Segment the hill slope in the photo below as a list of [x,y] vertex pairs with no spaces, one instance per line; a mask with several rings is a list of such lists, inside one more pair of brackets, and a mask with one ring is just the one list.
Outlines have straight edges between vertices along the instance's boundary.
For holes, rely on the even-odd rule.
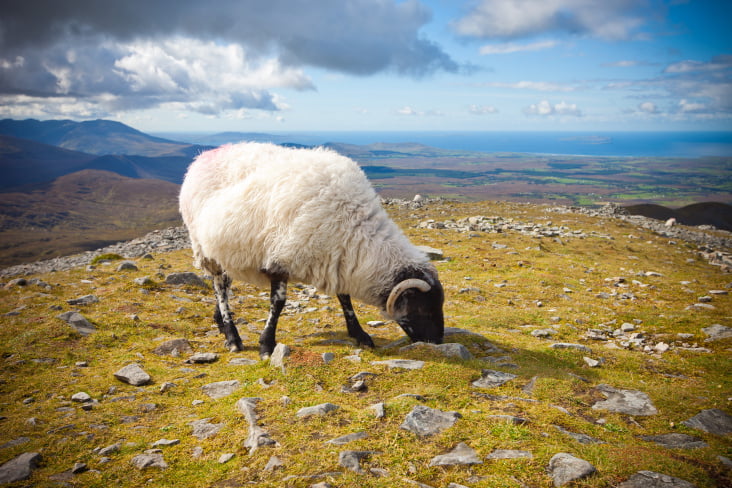
[[[440,203],[417,209],[392,206],[388,209],[413,242],[441,248],[450,259],[436,263],[446,294],[446,326],[462,329],[446,336],[446,342],[462,344],[472,357],[445,357],[426,346],[408,348],[396,323],[366,325],[378,348],[361,350],[348,339],[336,300],[307,287],[292,286],[276,338],[293,349],[283,371],[257,359],[256,341],[270,303],[262,290],[235,282],[233,304],[247,348],[237,355],[226,352],[210,317],[214,300],[210,288],[165,284],[165,274],[192,271],[190,249],[135,260],[137,269],[118,271],[116,264],[29,276],[0,288],[0,370],[3,405],[1,464],[24,453],[41,452],[43,460],[24,483],[34,485],[205,487],[306,487],[323,482],[342,487],[444,487],[450,485],[515,488],[554,486],[548,467],[558,453],[568,453],[593,465],[597,472],[568,486],[599,488],[615,486],[644,470],[680,478],[698,488],[730,486],[729,439],[720,429],[709,432],[687,420],[706,410],[728,419],[732,389],[730,339],[712,337],[729,319],[732,297],[724,292],[731,278],[699,258],[696,248],[611,218],[557,212],[547,207],[504,203]],[[417,435],[403,427],[410,413],[444,411],[455,423],[432,435]],[[137,363],[152,377],[149,383],[134,387],[115,378],[113,374],[129,363]],[[97,330],[84,337],[56,315],[77,309]],[[469,464],[439,465],[439,457],[462,443],[475,452]],[[325,416],[298,417],[299,409],[328,402],[339,407]],[[218,353],[218,360],[208,364],[185,363],[194,352]],[[423,361],[411,371],[374,362],[396,359]],[[355,304],[361,323],[381,318],[376,308]],[[254,398],[256,419],[236,406],[239,399]],[[180,339],[175,352],[153,351],[171,339]],[[248,439],[260,439],[263,431],[274,443],[245,447]],[[89,293],[99,300],[82,305],[72,301]],[[684,441],[685,447],[663,447],[656,442]],[[644,408],[634,412],[627,403],[628,395]],[[326,441],[358,432],[352,440]],[[497,457],[518,452],[524,457],[509,459]],[[144,459],[167,467],[141,466]],[[322,353],[332,353],[332,362],[325,363]],[[365,383],[355,390],[355,375]],[[383,417],[370,407],[382,405]],[[134,281],[149,276],[145,286]]]
[[678,223],[691,226],[706,225],[711,225],[717,228],[732,231],[732,205],[718,202],[702,202],[685,206],[677,209],[673,209],[659,205],[647,204],[632,205],[624,208],[631,214],[636,215],[640,215],[659,220],[667,220],[674,217]]
[[127,178],[114,173],[96,170],[83,170],[62,177],[29,193],[0,193],[0,233],[2,240],[0,247],[0,264],[5,265],[69,254],[85,249],[94,249],[106,243],[130,239],[146,231],[177,224],[180,220],[177,208],[178,185],[158,180]]

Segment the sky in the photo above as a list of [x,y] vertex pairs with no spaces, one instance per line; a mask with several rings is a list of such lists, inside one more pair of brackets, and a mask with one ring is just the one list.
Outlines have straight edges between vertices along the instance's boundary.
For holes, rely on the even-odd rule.
[[732,1],[723,0],[212,0],[3,0],[0,6],[0,118],[86,120],[100,118],[116,120],[149,132],[429,131],[603,131],[732,130]]

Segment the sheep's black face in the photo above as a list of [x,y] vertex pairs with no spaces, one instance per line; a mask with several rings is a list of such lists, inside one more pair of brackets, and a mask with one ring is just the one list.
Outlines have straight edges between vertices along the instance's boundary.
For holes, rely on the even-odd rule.
[[401,298],[401,315],[395,319],[409,337],[416,342],[420,341],[438,344],[442,344],[444,333],[444,318],[443,313],[444,291],[439,281],[435,280],[430,290],[426,292],[415,289],[406,290]]

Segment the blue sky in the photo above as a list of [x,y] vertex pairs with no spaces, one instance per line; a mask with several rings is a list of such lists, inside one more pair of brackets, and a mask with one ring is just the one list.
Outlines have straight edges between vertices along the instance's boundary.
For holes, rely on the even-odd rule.
[[303,0],[128,0],[124,2],[6,0],[0,8],[0,118],[112,118],[146,131],[256,131],[260,132],[394,130],[482,131],[487,130],[732,130],[732,1],[701,0],[320,0],[315,2]]

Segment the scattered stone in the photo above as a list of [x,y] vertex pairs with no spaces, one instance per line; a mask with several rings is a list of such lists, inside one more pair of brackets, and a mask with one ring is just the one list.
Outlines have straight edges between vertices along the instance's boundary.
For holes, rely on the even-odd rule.
[[84,317],[80,313],[76,312],[64,312],[56,317],[68,323],[72,327],[78,331],[82,336],[87,336],[92,333],[96,332],[96,327],[92,324]]
[[339,453],[339,464],[344,467],[353,471],[359,474],[365,473],[365,471],[361,468],[360,463],[361,460],[369,458],[372,454],[379,454],[375,451],[343,451]]
[[153,280],[148,276],[144,276],[146,277],[139,277],[134,279],[133,282],[138,285],[141,286],[145,286],[153,284]]
[[71,473],[74,474],[79,474],[84,472],[88,470],[88,467],[86,463],[77,462],[74,465],[71,469]]
[[264,430],[257,422],[258,418],[256,411],[256,403],[262,399],[254,397],[255,398],[242,398],[237,401],[236,406],[237,410],[244,415],[249,427],[249,433],[247,438],[244,442],[244,447],[248,449],[251,456],[259,447],[270,445],[275,445],[277,442],[270,438],[269,433]]
[[193,428],[192,435],[200,440],[206,439],[216,434],[224,427],[224,423],[217,424],[213,424],[209,422],[212,419],[208,418],[192,421],[189,425]]
[[179,273],[172,273],[167,275],[165,279],[165,283],[169,285],[185,285],[196,286],[205,288],[207,286],[205,282],[201,277],[196,274],[192,272],[183,272]]
[[375,328],[382,327],[387,324],[386,323],[386,322],[378,320],[374,321],[368,321],[367,324],[370,327]]
[[34,452],[30,452],[28,453],[24,453],[8,461],[0,466],[0,483],[4,484],[27,479],[38,466],[42,458],[41,454]]
[[385,404],[382,402],[380,402],[370,406],[369,408],[374,411],[374,414],[375,418],[380,419],[385,417]]
[[137,271],[138,269],[137,265],[132,261],[126,260],[120,263],[117,268],[117,272],[129,270],[130,271]]
[[82,403],[88,402],[92,401],[92,398],[88,393],[84,392],[79,392],[72,395],[71,400],[75,402]]
[[233,453],[226,453],[221,455],[218,459],[218,463],[220,464],[224,464],[231,460],[236,455]]
[[139,364],[133,363],[126,366],[114,373],[115,378],[123,382],[136,386],[145,385],[151,381],[151,377],[141,368]]
[[658,413],[647,394],[634,390],[621,390],[605,384],[601,384],[596,388],[608,399],[595,403],[591,409],[600,410],[604,410],[631,415],[643,416],[654,415]]
[[618,488],[697,488],[693,484],[681,479],[672,476],[650,471],[639,471],[628,479],[615,487]]
[[326,352],[321,355],[321,357],[323,361],[326,365],[333,361],[335,358],[335,354],[330,352]]
[[169,355],[177,357],[182,353],[192,353],[193,351],[189,341],[183,338],[178,339],[173,339],[164,342],[155,348],[152,352],[157,355]]
[[531,335],[538,338],[549,338],[557,333],[557,331],[553,329],[536,329],[531,332]]
[[214,353],[196,353],[189,358],[185,363],[201,364],[212,363],[218,360],[218,354]]
[[259,362],[256,360],[245,358],[232,358],[229,362],[230,365],[245,366],[249,366],[257,364]]
[[404,421],[400,426],[401,429],[407,430],[421,436],[427,436],[436,434],[452,427],[457,420],[462,417],[457,411],[445,412],[437,409],[433,409],[422,405],[418,405],[407,415]]
[[339,445],[343,445],[347,443],[363,439],[368,437],[367,433],[363,431],[358,432],[345,435],[326,441],[326,443],[330,444]]
[[724,326],[720,324],[715,324],[709,327],[701,329],[704,334],[709,337],[704,342],[712,342],[725,339],[732,338],[732,328]]
[[164,393],[168,391],[174,387],[177,386],[175,383],[170,382],[166,382],[162,384],[160,388],[160,393]]
[[591,368],[596,368],[600,366],[601,362],[592,358],[584,356],[583,359],[584,363]]
[[529,420],[525,418],[511,415],[502,415],[491,415],[487,416],[487,419],[497,420],[518,425],[523,425],[529,423]]
[[596,472],[596,468],[586,461],[566,453],[558,453],[552,457],[549,463],[548,471],[553,480],[555,487],[562,486],[572,481],[585,478]]
[[517,375],[493,370],[487,370],[482,370],[480,378],[472,382],[473,386],[481,388],[493,388],[498,387],[518,377]]
[[402,369],[415,370],[420,369],[424,367],[424,361],[415,360],[397,359],[390,359],[392,360],[376,361],[372,361],[371,364],[374,365],[384,365],[392,369]]
[[163,469],[168,468],[168,465],[164,460],[163,456],[159,449],[151,449],[153,450],[148,450],[143,454],[137,455],[130,461],[135,467],[141,470],[152,467]]
[[120,443],[116,443],[98,450],[98,454],[101,456],[107,456],[110,454],[118,452],[121,448],[121,444]]
[[420,250],[430,258],[430,260],[444,260],[444,251],[430,247],[425,245],[421,245],[416,247]]
[[400,348],[400,352],[408,351],[416,348],[425,347],[429,348],[434,352],[438,353],[446,357],[456,358],[465,360],[469,360],[473,358],[473,356],[465,346],[459,343],[450,343],[436,344],[421,342],[417,342]]
[[487,456],[487,459],[493,460],[508,459],[518,459],[525,458],[532,459],[533,455],[530,451],[516,450],[511,450],[497,449]]
[[163,438],[153,443],[151,447],[155,448],[158,447],[174,446],[180,443],[180,439],[167,439]]
[[265,471],[273,471],[276,469],[284,467],[284,464],[280,458],[276,456],[271,456],[264,468]]
[[558,425],[553,425],[557,430],[571,437],[577,441],[582,444],[604,444],[605,442],[585,434],[572,432]]
[[679,433],[668,433],[659,435],[641,436],[642,439],[647,441],[652,442],[667,448],[682,449],[694,449],[708,447],[708,444],[701,439],[697,437]]
[[67,304],[76,306],[77,305],[88,305],[99,302],[99,298],[94,295],[85,295],[74,299],[70,299],[66,301]]
[[686,426],[717,435],[724,435],[732,433],[732,416],[719,409],[708,409],[702,411],[693,417],[687,420],[682,422]]
[[281,369],[284,374],[285,371],[285,359],[290,356],[291,350],[288,345],[282,343],[278,343],[275,347],[270,358],[270,366]]
[[4,443],[4,444],[0,445],[0,449],[4,449],[13,447],[24,444],[30,441],[29,437],[22,436],[17,438]]
[[477,455],[476,451],[471,448],[465,443],[461,442],[451,451],[445,454],[439,455],[435,457],[430,461],[429,466],[472,465],[475,464],[482,464],[482,460]]
[[550,348],[555,349],[573,349],[588,353],[592,352],[590,348],[586,346],[580,344],[566,343],[555,343],[550,345]]
[[331,403],[324,403],[315,406],[302,408],[296,413],[297,417],[302,418],[306,418],[312,416],[322,416],[339,409],[339,406]]
[[228,396],[241,387],[239,380],[229,380],[225,381],[216,382],[204,385],[201,387],[204,393],[214,400]]

